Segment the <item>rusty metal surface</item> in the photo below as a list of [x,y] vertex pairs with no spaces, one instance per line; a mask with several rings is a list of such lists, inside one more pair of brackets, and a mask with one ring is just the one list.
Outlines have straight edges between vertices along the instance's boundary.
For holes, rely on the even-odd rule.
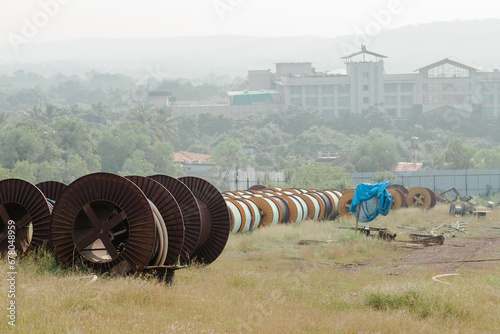
[[196,261],[208,264],[214,261],[222,252],[228,240],[230,233],[230,220],[229,215],[225,201],[221,193],[209,182],[203,179],[196,177],[191,176],[179,178],[193,193],[197,200],[205,205],[201,209],[201,222],[204,231],[206,230],[208,235],[197,247],[193,255],[196,259]]
[[55,201],[59,198],[60,194],[67,188],[67,184],[57,181],[46,181],[36,184],[36,185],[42,192],[48,200],[49,199]]
[[200,209],[193,193],[184,183],[177,179],[167,175],[155,175],[149,177],[162,185],[170,192],[177,202],[181,210],[185,228],[184,241],[183,247],[181,251],[181,263],[185,264],[189,262],[200,240],[201,230]]
[[170,192],[161,184],[149,178],[138,176],[127,176],[126,178],[130,180],[140,188],[149,200],[153,202],[160,212],[168,232],[168,248],[167,257],[164,265],[173,265],[178,262],[184,242],[184,222],[180,208],[177,202]]
[[152,210],[147,198],[144,194],[133,182],[115,174],[105,173],[96,173],[84,176],[71,183],[61,195],[55,205],[50,224],[50,239],[56,258],[67,263],[74,263],[75,257],[79,258],[87,265],[101,271],[112,271],[118,267],[120,272],[140,271],[149,263],[154,251],[156,232],[156,227]]
[[[48,203],[43,193],[34,185],[26,181],[18,179],[7,179],[0,182],[0,251],[7,251],[8,247],[8,232],[9,220],[15,221],[16,230],[16,250],[20,252],[26,251],[29,246],[34,247],[39,247],[49,240],[49,231],[51,211]],[[30,223],[32,224],[33,234],[30,240],[29,231],[29,227]]]

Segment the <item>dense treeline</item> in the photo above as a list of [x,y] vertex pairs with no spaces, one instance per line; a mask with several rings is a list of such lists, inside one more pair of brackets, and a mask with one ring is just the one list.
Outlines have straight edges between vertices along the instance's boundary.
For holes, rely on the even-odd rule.
[[[397,161],[411,161],[414,153],[409,150],[411,137],[420,137],[419,161],[424,163],[424,169],[500,168],[500,122],[482,119],[477,114],[466,119],[453,115],[414,115],[407,121],[394,121],[375,107],[360,114],[348,114],[337,119],[325,120],[313,109],[292,107],[270,115],[251,115],[245,119],[232,119],[222,116],[203,114],[196,116],[173,118],[169,109],[152,107],[146,104],[148,91],[166,90],[185,100],[222,98],[227,90],[242,89],[242,82],[235,82],[225,85],[194,85],[182,80],[158,80],[150,78],[141,82],[119,74],[89,73],[86,78],[59,76],[47,78],[19,70],[11,76],[0,76],[0,178],[19,177],[34,182],[53,180],[69,182],[86,173],[100,171],[145,175],[156,173],[181,175],[182,171],[173,164],[173,152],[179,150],[211,154],[221,168],[213,173],[215,178],[224,179],[225,171],[250,165],[262,170],[286,172],[291,184],[300,179],[304,182],[324,182],[320,180],[306,180],[308,171],[323,175],[332,174],[339,178],[347,172],[388,171],[395,167]],[[325,170],[313,162],[320,152],[350,152],[349,159],[343,169]]]

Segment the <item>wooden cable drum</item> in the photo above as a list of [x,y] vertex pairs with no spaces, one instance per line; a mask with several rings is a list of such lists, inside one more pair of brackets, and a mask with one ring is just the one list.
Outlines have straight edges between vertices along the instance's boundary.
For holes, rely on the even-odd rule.
[[432,196],[428,189],[419,187],[415,188],[412,188],[407,195],[407,203],[409,207],[418,207],[423,209],[427,209],[431,207],[432,201]]
[[319,217],[320,211],[319,201],[317,201],[314,197],[308,196],[305,194],[299,194],[301,195],[297,195],[305,201],[308,208],[308,214],[307,218],[314,220],[315,220]]
[[349,211],[354,194],[354,190],[344,190],[342,195],[339,200],[339,206],[338,210],[340,216],[352,215],[353,214]]
[[325,214],[325,210],[326,204],[323,198],[320,196],[315,192],[309,192],[311,193],[303,194],[310,197],[317,201],[319,207],[319,211],[316,219],[317,221],[322,220]]
[[251,224],[249,230],[252,231],[258,228],[259,227],[261,218],[260,211],[257,205],[250,199],[246,198],[242,198],[242,201],[246,202],[249,206],[252,213],[252,219]]
[[323,216],[322,219],[330,219],[330,218],[333,214],[335,210],[335,204],[333,200],[326,192],[322,191],[318,191],[314,194],[316,194],[322,198],[325,204],[325,211]]
[[54,200],[52,201],[57,201],[57,200],[62,192],[67,188],[67,185],[64,183],[56,181],[47,181],[36,184],[36,187],[40,189],[47,199]]
[[263,197],[253,197],[249,199],[256,204],[259,209],[261,217],[260,226],[264,226],[277,225],[279,220],[279,212],[277,204],[271,200],[267,198]]
[[227,201],[226,199],[226,204],[231,211],[233,215],[234,219],[234,223],[231,227],[231,233],[233,234],[240,233],[243,229],[246,219],[247,219],[246,214],[244,209],[239,202],[235,199],[228,199]]
[[334,209],[333,214],[326,218],[333,220],[338,216],[339,212],[338,213],[339,201],[340,196],[341,198],[341,194],[342,193],[331,190],[325,190],[324,193],[328,195],[331,199],[333,203],[334,207]]
[[279,201],[274,195],[266,194],[266,196],[265,197],[273,202],[274,202],[278,209],[279,216],[278,219],[278,223],[282,223],[284,215],[286,214],[286,209],[283,205],[280,198]]
[[281,192],[283,189],[282,188],[272,187],[265,187],[267,188],[263,189],[264,191],[277,192]]
[[242,199],[236,199],[235,202],[236,202],[242,207],[245,214],[245,218],[242,222],[242,227],[240,231],[241,232],[246,232],[250,231],[253,219],[253,214],[250,206],[246,200]]
[[278,203],[282,210],[282,215],[280,219],[280,223],[285,224],[286,224],[289,222],[290,216],[290,208],[289,208],[287,200],[276,195],[273,195],[272,198]]
[[404,206],[403,205],[402,199],[400,195],[400,192],[402,195],[402,193],[399,189],[393,188],[388,188],[387,190],[390,195],[391,195],[392,199],[392,203],[391,210],[397,210]]
[[226,204],[228,207],[229,212],[231,225],[230,227],[231,231],[232,234],[236,234],[239,230],[241,226],[241,223],[242,219],[241,214],[237,206],[233,203],[231,199],[225,197]]
[[289,208],[289,219],[287,223],[293,224],[297,224],[298,223],[302,220],[303,212],[301,204],[295,199],[293,197],[289,196],[282,194],[284,195],[278,195],[278,196],[286,201]]
[[300,211],[299,209],[299,213],[302,213],[302,216],[300,216],[296,219],[300,219],[300,221],[306,220],[309,214],[309,209],[306,202],[303,198],[298,195],[289,195],[289,197],[293,199],[300,205],[301,209]]
[[397,184],[393,184],[388,187],[390,189],[397,189],[401,191],[402,191],[405,196],[408,194],[408,189],[401,185]]
[[247,189],[250,190],[261,190],[266,188],[266,186],[258,184],[254,185]]
[[429,192],[429,193],[431,196],[431,203],[430,208],[434,208],[437,202],[437,198],[435,194],[431,189],[427,188],[426,188]]

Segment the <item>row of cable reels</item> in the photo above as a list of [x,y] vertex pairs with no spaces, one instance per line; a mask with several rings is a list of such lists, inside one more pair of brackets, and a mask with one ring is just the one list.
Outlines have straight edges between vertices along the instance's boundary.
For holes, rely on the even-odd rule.
[[280,224],[297,224],[306,219],[311,219],[316,221],[323,220],[334,220],[339,214],[339,200],[342,196],[342,192],[338,190],[320,190],[297,188],[290,188],[284,189],[272,187],[266,187],[258,185],[247,190],[239,191],[230,191],[222,193],[230,213],[231,229],[231,233],[234,234],[252,231],[260,227],[269,226]]

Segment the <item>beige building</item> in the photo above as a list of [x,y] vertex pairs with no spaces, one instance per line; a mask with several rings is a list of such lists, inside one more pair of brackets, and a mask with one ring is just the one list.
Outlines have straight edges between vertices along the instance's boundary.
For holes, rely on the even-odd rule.
[[346,74],[323,72],[316,72],[310,63],[276,63],[276,73],[270,78],[271,82],[266,81],[263,76],[259,76],[259,84],[251,80],[254,76],[249,72],[249,84],[254,90],[273,88],[281,93],[280,102],[286,107],[292,105],[312,107],[320,111],[325,118],[333,118],[349,112],[358,114],[373,107],[384,111],[394,118],[405,119],[416,113],[426,113],[458,114],[465,117],[474,113],[486,118],[500,117],[500,73],[497,69],[492,72],[482,72],[481,68],[452,58],[447,58],[420,68],[411,73],[403,74],[385,74],[384,61],[387,57],[367,50],[363,45],[360,51],[345,57]]

